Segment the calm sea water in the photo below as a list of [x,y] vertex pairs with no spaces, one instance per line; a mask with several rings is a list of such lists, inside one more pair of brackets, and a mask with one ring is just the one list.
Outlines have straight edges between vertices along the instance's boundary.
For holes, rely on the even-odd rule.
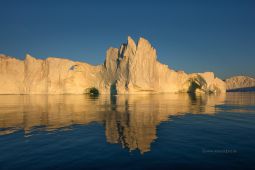
[[0,169],[80,169],[203,169],[255,169],[255,93],[229,93],[221,96],[211,95],[202,95],[198,96],[186,94],[150,95],[128,95],[91,97],[84,95],[0,95]]

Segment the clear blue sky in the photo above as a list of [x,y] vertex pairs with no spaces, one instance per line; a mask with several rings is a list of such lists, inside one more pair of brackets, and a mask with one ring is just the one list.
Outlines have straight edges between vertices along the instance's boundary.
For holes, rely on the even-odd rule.
[[149,40],[157,50],[158,58],[161,62],[169,65],[169,67],[178,70],[183,70],[187,72],[198,72],[211,71],[215,72],[218,77],[225,78],[234,75],[244,74],[255,77],[255,1],[243,0],[230,0],[226,1],[222,0],[189,0],[163,1],[158,0],[150,1],[127,0],[129,1],[97,0],[85,1],[71,0],[67,1],[63,0],[0,0],[1,13],[0,18],[1,23],[0,28],[0,53],[9,55],[23,59],[26,53],[28,53],[38,58],[45,58],[49,56],[68,58],[73,60],[84,61],[93,64],[100,64],[104,62],[106,49],[111,46],[118,47],[121,43],[126,42],[127,36],[130,35],[136,40],[141,36]]

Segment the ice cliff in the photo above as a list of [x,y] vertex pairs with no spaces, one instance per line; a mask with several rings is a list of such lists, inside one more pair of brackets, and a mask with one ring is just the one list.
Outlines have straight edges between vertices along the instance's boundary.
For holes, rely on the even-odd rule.
[[72,61],[67,59],[55,58],[50,57],[44,60],[35,58],[29,55],[23,60],[21,60],[4,55],[0,55],[0,94],[79,94],[88,93],[90,88],[94,87],[98,89],[100,94],[120,94],[155,93],[181,92],[216,93],[223,93],[226,91],[225,82],[214,76],[213,72],[198,73],[188,74],[183,71],[176,71],[171,69],[157,61],[157,56],[156,51],[146,39],[140,38],[137,44],[130,36],[127,43],[121,45],[120,48],[109,48],[106,53],[106,58],[104,64],[95,66],[85,63]]

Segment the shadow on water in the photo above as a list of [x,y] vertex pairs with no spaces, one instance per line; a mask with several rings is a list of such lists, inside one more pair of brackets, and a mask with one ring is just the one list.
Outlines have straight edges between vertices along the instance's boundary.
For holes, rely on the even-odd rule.
[[[230,97],[223,95],[219,96],[213,95],[202,95],[198,96],[193,94],[161,94],[159,95],[100,95],[96,96],[86,95],[0,95],[0,135],[5,135],[13,133],[19,130],[23,130],[25,135],[37,130],[37,127],[44,127],[39,129],[45,131],[53,131],[73,125],[86,125],[92,122],[97,122],[104,125],[106,138],[107,142],[112,143],[118,143],[130,150],[138,150],[142,153],[150,151],[151,144],[157,137],[157,127],[161,122],[168,121],[173,117],[188,114],[208,114],[213,115],[216,111],[216,106],[227,102],[232,103],[236,102],[234,96],[230,94]],[[239,98],[241,96],[235,96]]]

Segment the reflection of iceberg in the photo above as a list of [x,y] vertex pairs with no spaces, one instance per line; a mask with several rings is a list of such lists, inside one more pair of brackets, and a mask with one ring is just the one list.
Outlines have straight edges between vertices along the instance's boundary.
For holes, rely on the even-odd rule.
[[204,95],[199,96],[184,94],[163,94],[159,95],[132,95],[106,96],[102,95],[96,99],[85,95],[0,95],[0,132],[2,135],[12,133],[18,130],[23,129],[26,134],[33,130],[37,130],[38,127],[47,131],[50,131],[76,124],[87,124],[93,122],[103,123],[105,127],[106,138],[109,143],[121,143],[123,147],[128,148],[131,150],[138,149],[143,153],[150,150],[150,144],[157,138],[156,133],[156,126],[162,122],[169,120],[169,116],[182,115],[187,113],[198,114],[211,114],[215,113],[215,106],[224,102],[226,96]]
[[205,113],[207,114],[211,114],[215,113],[215,105],[220,103],[224,101],[225,96],[210,96],[206,95],[200,96],[195,96],[184,94],[174,94],[170,95],[150,95],[138,96],[134,95],[122,96],[118,96],[116,102],[115,106],[116,106],[115,110],[105,116],[106,135],[108,143],[121,143],[123,147],[129,148],[130,150],[139,149],[142,153],[150,150],[150,144],[157,138],[156,133],[156,126],[160,124],[163,121],[169,120],[169,116],[182,115],[186,113],[201,114]]

